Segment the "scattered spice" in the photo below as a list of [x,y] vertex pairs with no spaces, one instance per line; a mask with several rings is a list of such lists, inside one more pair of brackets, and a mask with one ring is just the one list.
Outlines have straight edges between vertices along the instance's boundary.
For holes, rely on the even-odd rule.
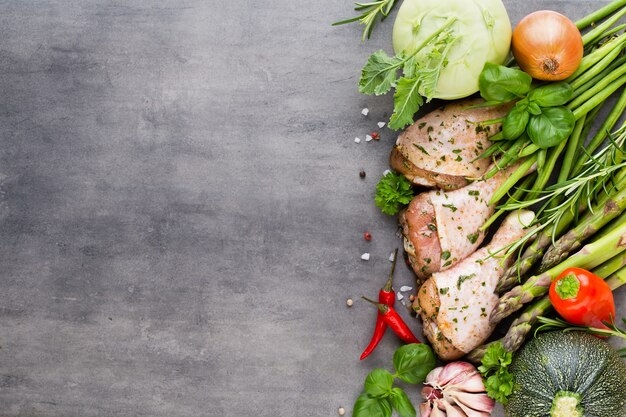
[[409,286],[402,286],[400,289],[401,292],[407,292],[412,290],[413,288]]
[[363,179],[366,177],[366,172],[362,169],[359,173],[359,177]]
[[346,305],[349,307],[353,306],[353,300],[349,298],[349,299],[346,300]]
[[361,141],[361,139],[357,137],[355,137],[354,142],[356,143],[360,143]]
[[361,260],[368,261],[369,261],[370,257],[370,253],[363,253],[361,256]]
[[363,236],[366,241],[371,241],[372,237],[371,233],[366,231]]
[[385,128],[386,123],[384,122],[379,122],[377,123],[378,127],[382,129],[384,126]]
[[367,108],[363,108],[361,112],[361,113],[363,116],[367,116],[369,113],[369,109]]
[[371,134],[371,138],[373,138],[375,140],[379,140],[380,138],[380,136],[378,132],[372,132]]
[[404,297],[402,293],[400,292],[397,293],[397,298],[399,301],[403,299]]
[[338,415],[343,416],[345,415],[345,409],[343,407],[339,407],[338,411]]

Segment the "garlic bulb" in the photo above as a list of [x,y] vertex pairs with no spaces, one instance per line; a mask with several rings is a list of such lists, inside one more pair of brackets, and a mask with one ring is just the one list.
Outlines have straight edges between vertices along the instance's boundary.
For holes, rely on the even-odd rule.
[[422,394],[425,400],[420,406],[421,417],[486,417],[490,416],[496,402],[487,396],[481,376],[473,365],[465,362],[453,362],[441,367],[434,369],[427,375]]

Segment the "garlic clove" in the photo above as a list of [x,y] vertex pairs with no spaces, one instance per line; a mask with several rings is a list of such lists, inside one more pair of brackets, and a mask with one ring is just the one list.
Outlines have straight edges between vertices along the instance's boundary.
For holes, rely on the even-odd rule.
[[484,415],[489,416],[497,403],[485,394],[474,394],[464,393],[460,392],[453,395],[454,400],[469,417],[481,417]]
[[[446,417],[446,412],[440,409],[440,408],[436,406],[432,408],[431,412],[430,417]],[[444,404],[440,401],[435,402],[437,403],[441,403]]]
[[433,384],[437,385],[439,380],[439,378],[444,367],[438,367],[434,369],[427,375],[426,380],[425,380],[427,384]]
[[460,383],[476,372],[476,368],[472,365],[466,362],[460,362],[452,362],[443,367],[443,369],[437,379],[437,383],[441,386],[446,385],[452,382],[455,384]]
[[468,417],[458,406],[454,406],[447,403],[443,403],[445,404],[445,413],[446,417]]
[[468,378],[461,384],[456,387],[461,391],[473,393],[480,393],[485,392],[485,388],[481,374],[476,373]]
[[495,405],[495,401],[487,396],[486,394],[470,393],[458,392],[453,395],[459,404],[463,404],[473,409],[478,411],[482,411],[491,412]]
[[423,402],[425,403],[421,403],[419,408],[420,414],[421,417],[430,417],[431,415],[431,406],[429,402]]

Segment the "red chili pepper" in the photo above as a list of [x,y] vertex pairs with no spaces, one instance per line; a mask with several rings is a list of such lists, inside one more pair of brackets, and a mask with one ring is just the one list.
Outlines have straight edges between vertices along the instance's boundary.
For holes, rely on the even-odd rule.
[[364,238],[366,241],[370,241],[372,240],[372,236],[370,232],[365,232],[364,234]]
[[581,268],[568,268],[562,272],[556,280],[552,282],[549,291],[550,300],[558,313],[569,322],[576,325],[608,328],[602,323],[614,321],[615,316],[615,307],[613,295],[610,288],[606,282],[594,274]]
[[384,304],[378,303],[365,297],[361,297],[365,300],[377,306],[385,324],[395,332],[404,342],[409,344],[414,343],[421,343],[414,335],[410,329],[395,309]]
[[[384,322],[381,312],[379,310],[375,328],[373,335],[369,344],[360,356],[360,360],[362,360],[369,356],[374,350],[382,339],[388,326]],[[398,249],[395,250],[391,270],[388,279],[386,283],[379,292],[379,302],[385,305],[392,307],[395,302],[395,292],[393,291],[392,284],[393,276],[395,268]]]

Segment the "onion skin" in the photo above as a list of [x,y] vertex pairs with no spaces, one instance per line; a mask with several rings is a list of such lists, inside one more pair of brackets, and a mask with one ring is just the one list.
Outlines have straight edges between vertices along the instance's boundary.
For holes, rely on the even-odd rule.
[[530,13],[520,21],[513,32],[512,41],[512,52],[520,67],[534,78],[539,80],[552,81],[564,80],[574,73],[580,64],[583,56],[583,43],[581,34],[574,23],[566,17],[554,11],[544,10]]

